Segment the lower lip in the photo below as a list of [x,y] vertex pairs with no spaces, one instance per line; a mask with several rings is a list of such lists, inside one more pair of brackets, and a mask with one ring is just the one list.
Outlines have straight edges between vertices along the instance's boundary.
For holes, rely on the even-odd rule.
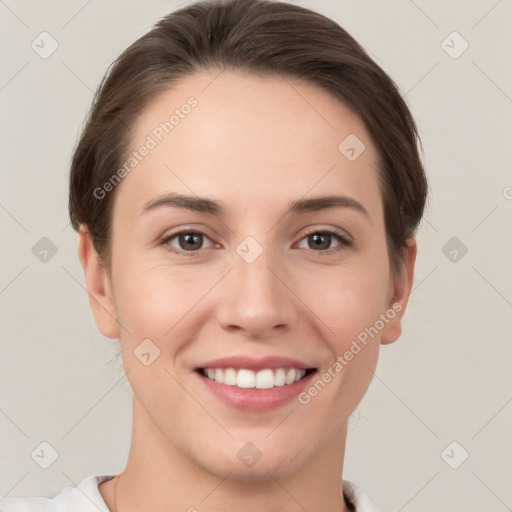
[[246,411],[259,412],[272,410],[280,407],[297,397],[309,383],[316,372],[311,373],[300,380],[289,385],[279,386],[268,389],[242,388],[235,386],[226,385],[212,380],[196,372],[196,374],[211,393],[223,402],[235,408]]

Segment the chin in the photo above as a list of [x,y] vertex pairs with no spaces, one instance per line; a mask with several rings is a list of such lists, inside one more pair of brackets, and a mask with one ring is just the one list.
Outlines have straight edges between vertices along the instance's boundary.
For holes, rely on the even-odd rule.
[[302,453],[298,456],[291,457],[290,454],[281,454],[274,452],[266,455],[262,452],[259,459],[255,451],[252,457],[246,454],[251,454],[251,448],[247,446],[245,452],[239,452],[222,456],[218,454],[213,454],[203,461],[198,461],[198,463],[205,471],[218,477],[240,482],[265,482],[273,478],[279,479],[287,476],[299,470],[306,462],[306,454]]

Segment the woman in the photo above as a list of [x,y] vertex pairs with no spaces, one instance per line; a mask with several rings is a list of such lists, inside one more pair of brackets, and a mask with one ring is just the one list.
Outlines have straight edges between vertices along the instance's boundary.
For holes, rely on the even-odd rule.
[[57,510],[121,512],[143,511],[294,510],[375,512],[376,508],[359,486],[342,478],[348,420],[370,385],[381,345],[394,342],[401,334],[401,322],[411,290],[416,252],[415,234],[426,204],[427,182],[417,148],[418,139],[414,120],[393,82],[343,28],[321,15],[291,4],[259,0],[200,1],[167,16],[119,57],[101,84],[72,161],[69,205],[72,224],[79,234],[79,255],[97,327],[106,337],[120,340],[121,354],[133,394],[132,442],[126,468],[118,475],[94,475],[83,480],[78,489],[67,487],[50,502],[45,498],[3,499],[1,510]]

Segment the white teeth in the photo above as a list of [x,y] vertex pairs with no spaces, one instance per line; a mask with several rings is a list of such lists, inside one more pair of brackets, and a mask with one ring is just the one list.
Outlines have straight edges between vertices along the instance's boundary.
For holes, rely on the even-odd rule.
[[226,385],[236,386],[237,382],[237,374],[235,370],[231,368],[225,370],[224,375],[224,379],[223,383]]
[[286,384],[286,379],[285,370],[280,368],[276,372],[274,376],[274,385],[277,386],[282,386]]
[[282,368],[276,369],[266,369],[255,372],[251,370],[245,369],[236,370],[232,368],[223,369],[219,368],[207,368],[204,373],[209,379],[214,380],[225,385],[236,386],[240,388],[247,388],[268,389],[292,384],[303,378],[306,374],[306,370],[292,368],[287,370]]
[[293,369],[289,369],[286,375],[286,384],[291,384],[295,381],[296,371],[296,370],[292,368]]
[[236,385],[241,388],[255,388],[255,383],[256,377],[254,372],[246,369],[242,369],[238,371]]
[[259,371],[256,375],[256,388],[261,389],[268,389],[274,387],[274,378],[273,373],[271,369],[267,369]]

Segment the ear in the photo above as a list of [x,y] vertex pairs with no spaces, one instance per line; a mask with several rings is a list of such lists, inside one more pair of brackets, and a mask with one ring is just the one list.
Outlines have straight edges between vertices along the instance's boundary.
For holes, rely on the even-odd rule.
[[406,309],[413,282],[414,269],[417,251],[417,245],[414,238],[409,238],[405,250],[404,258],[399,275],[390,283],[389,296],[390,298],[388,302],[386,315],[389,319],[381,333],[381,344],[389,344],[395,341],[400,337],[402,330],[401,323],[402,317]]
[[85,281],[91,307],[97,327],[104,336],[114,339],[119,338],[119,327],[116,316],[115,304],[112,296],[110,278],[102,262],[94,249],[88,230],[85,226],[80,225],[78,235],[79,235],[78,254],[84,273]]

